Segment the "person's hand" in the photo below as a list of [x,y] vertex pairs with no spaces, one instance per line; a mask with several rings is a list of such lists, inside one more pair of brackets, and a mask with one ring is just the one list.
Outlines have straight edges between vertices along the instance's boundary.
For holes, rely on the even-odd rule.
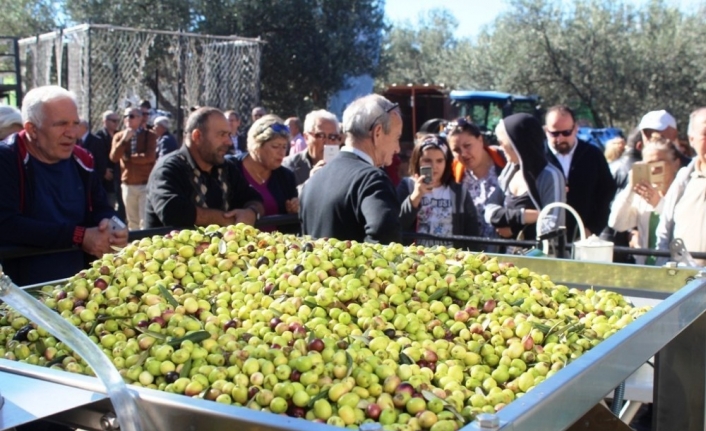
[[109,229],[109,219],[103,219],[97,227],[89,228],[85,230],[83,242],[81,248],[87,253],[98,258],[100,258],[105,253],[111,252],[111,233]]
[[285,202],[285,206],[287,213],[291,214],[295,214],[299,212],[299,199],[297,198],[293,198]]
[[[110,231],[110,236],[109,241],[112,246],[121,248],[127,245],[128,239],[128,227],[120,230],[114,230]],[[105,218],[101,223],[106,220]],[[111,252],[113,249],[111,246]]]
[[109,168],[107,169],[106,170],[104,176],[104,180],[108,181],[112,181],[113,179],[113,170]]
[[233,224],[242,223],[254,226],[256,219],[256,215],[253,209],[248,208],[244,209],[237,209],[224,213],[224,217],[229,218],[233,218]]
[[662,197],[660,192],[657,188],[646,182],[640,182],[633,188],[634,192],[640,196],[644,200],[654,208],[658,205]]
[[136,132],[134,129],[128,128],[126,130],[125,128],[125,133],[123,136],[123,141],[124,143],[129,142]]
[[410,195],[410,199],[413,207],[418,208],[421,202],[422,197],[427,194],[433,190],[432,184],[426,184],[424,181],[425,177],[415,174],[412,178],[414,182],[414,189]]
[[636,229],[630,232],[630,234],[629,247],[634,248],[641,248],[639,242],[639,233]]
[[499,236],[503,238],[511,238],[512,236],[512,229],[509,227],[499,227],[501,228],[496,228],[496,231]]
[[321,160],[315,164],[312,168],[310,172],[310,178],[320,169],[327,164],[326,163],[324,160],[323,160]]

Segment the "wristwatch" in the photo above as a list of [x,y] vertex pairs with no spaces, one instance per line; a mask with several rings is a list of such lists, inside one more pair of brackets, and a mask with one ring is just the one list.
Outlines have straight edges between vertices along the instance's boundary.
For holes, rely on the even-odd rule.
[[246,208],[249,209],[253,211],[255,213],[256,221],[259,221],[260,217],[260,213],[259,212],[255,207],[249,206]]

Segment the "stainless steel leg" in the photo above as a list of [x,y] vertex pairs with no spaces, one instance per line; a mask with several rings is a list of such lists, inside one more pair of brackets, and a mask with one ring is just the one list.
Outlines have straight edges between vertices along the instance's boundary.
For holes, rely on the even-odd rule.
[[[703,431],[706,427],[706,314],[703,314],[668,344],[656,355],[655,366],[654,399],[652,427],[653,431]],[[703,307],[703,304],[693,304],[694,307]]]

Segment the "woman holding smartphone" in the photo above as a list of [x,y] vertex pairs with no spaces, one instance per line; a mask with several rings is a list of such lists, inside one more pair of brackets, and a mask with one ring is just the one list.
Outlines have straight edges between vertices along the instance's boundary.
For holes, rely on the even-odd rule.
[[[674,180],[681,163],[676,145],[655,132],[648,142],[643,145],[642,154],[642,162],[647,165],[647,169],[652,172],[661,166],[662,183],[657,187],[648,181],[640,181],[634,177],[634,168],[638,165],[633,165],[633,169],[630,173],[630,185],[617,194],[613,202],[608,222],[608,226],[619,232],[626,231],[630,232],[630,248],[655,248],[657,240],[656,235],[656,230],[663,208],[664,196]],[[647,265],[656,265],[656,258],[652,256],[647,257],[635,255],[636,264]]]
[[[452,169],[453,157],[445,138],[435,135],[427,135],[420,140],[413,150],[410,160],[410,177],[404,178],[399,185],[397,190],[401,205],[400,222],[403,230],[446,237],[455,235],[474,236],[478,235],[477,212],[470,196],[463,186],[453,180]],[[428,245],[429,241],[417,241]]]

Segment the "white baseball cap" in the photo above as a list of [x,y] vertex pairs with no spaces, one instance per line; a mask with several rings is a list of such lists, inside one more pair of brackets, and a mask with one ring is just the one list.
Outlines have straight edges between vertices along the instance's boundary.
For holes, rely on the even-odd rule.
[[649,129],[659,131],[663,131],[670,127],[676,129],[677,127],[676,121],[672,115],[665,110],[660,110],[658,111],[651,111],[644,115],[641,120],[638,127],[639,130]]

